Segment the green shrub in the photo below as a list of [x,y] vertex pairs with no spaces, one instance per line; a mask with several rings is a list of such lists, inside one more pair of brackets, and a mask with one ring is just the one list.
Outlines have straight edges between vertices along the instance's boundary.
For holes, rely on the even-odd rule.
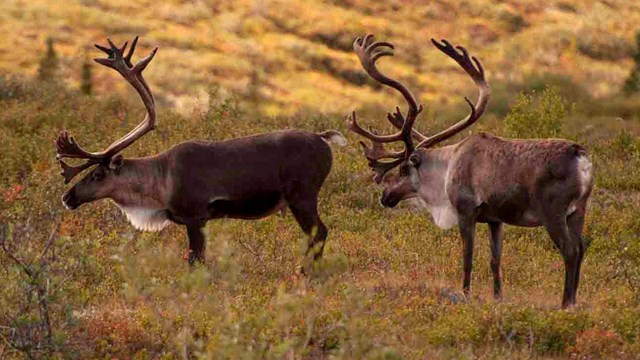
[[87,95],[91,95],[93,92],[93,77],[92,73],[93,65],[89,60],[86,53],[81,68],[81,73],[80,90],[83,94]]
[[527,94],[520,94],[514,105],[504,121],[505,132],[507,136],[517,138],[558,138],[561,134],[563,124],[563,120],[569,111],[569,106],[566,100],[561,96],[555,88],[546,88],[539,97],[536,97],[534,92]]
[[625,82],[623,86],[623,93],[628,95],[636,93],[640,90],[640,31],[636,35],[636,48],[633,58],[635,63],[633,68],[631,72]]
[[[127,132],[145,116],[138,98],[111,97],[91,98],[51,83],[34,86],[27,80],[1,78],[0,91],[0,135],[4,149],[0,161],[0,222],[13,224],[21,235],[13,248],[28,260],[37,257],[52,225],[51,211],[63,216],[53,264],[49,267],[55,346],[54,358],[276,358],[349,359],[500,358],[504,359],[565,358],[574,354],[589,356],[617,356],[618,345],[629,355],[640,350],[637,294],[638,234],[640,149],[633,121],[625,122],[626,131],[618,133],[620,121],[598,124],[603,131],[588,132],[581,141],[590,149],[596,170],[597,186],[593,194],[585,238],[591,243],[583,268],[577,308],[565,312],[559,309],[564,274],[562,261],[543,229],[506,228],[503,258],[504,303],[492,300],[487,227],[478,225],[472,298],[462,302],[459,295],[461,244],[457,230],[440,231],[427,219],[428,215],[400,208],[394,211],[378,206],[381,187],[374,184],[353,134],[346,133],[343,114],[320,114],[304,107],[293,116],[271,117],[262,115],[242,98],[213,89],[208,109],[189,117],[164,108],[159,114],[158,128],[125,151],[125,156],[148,156],[187,139],[224,139],[283,128],[299,128],[314,131],[337,128],[352,140],[346,148],[333,147],[334,167],[320,194],[321,214],[330,231],[324,258],[307,278],[296,273],[305,239],[291,215],[254,221],[214,220],[208,226],[207,263],[191,270],[181,258],[187,245],[183,227],[171,226],[159,233],[136,232],[108,200],[84,206],[74,212],[64,211],[59,199],[64,190],[51,143],[60,129],[67,128],[85,147],[96,151]],[[561,127],[568,109],[559,92],[541,90],[522,98],[503,126],[492,118],[477,125],[506,131],[508,125],[521,136],[576,136],[574,128],[595,123],[593,118],[574,113],[575,127]],[[0,251],[0,330],[10,316],[27,325],[37,323],[39,318],[28,293],[32,285]],[[22,357],[0,338],[0,359]],[[437,118],[452,119],[465,110],[455,103]],[[384,112],[372,105],[362,111],[363,118],[372,118]],[[521,89],[524,84],[505,84],[504,89]],[[617,102],[605,105],[613,112],[621,110]],[[22,318],[18,315],[24,304],[32,305]]]
[[44,81],[52,81],[57,80],[58,73],[59,69],[59,61],[57,53],[54,47],[54,41],[52,37],[48,37],[46,41],[46,52],[42,57],[39,65],[38,72],[38,79]]
[[633,46],[627,40],[612,33],[601,29],[589,28],[582,28],[578,34],[577,39],[578,50],[585,55],[594,59],[601,60],[612,60],[610,61],[620,60],[633,55]]

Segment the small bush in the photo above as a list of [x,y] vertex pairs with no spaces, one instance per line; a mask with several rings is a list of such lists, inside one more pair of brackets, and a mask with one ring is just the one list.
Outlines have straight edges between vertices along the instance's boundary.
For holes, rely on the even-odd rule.
[[640,31],[636,36],[636,50],[633,56],[635,63],[634,67],[625,82],[622,89],[625,94],[629,95],[640,91]]
[[505,9],[502,9],[498,15],[499,20],[503,23],[509,32],[514,33],[520,32],[523,29],[529,25],[525,19],[519,14],[513,11]]
[[58,74],[59,62],[58,56],[56,51],[54,47],[54,41],[50,36],[46,41],[46,51],[41,60],[39,65],[38,74],[38,80],[49,81],[56,80]]
[[546,88],[542,93],[540,97],[536,99],[535,92],[519,95],[511,111],[504,120],[505,131],[507,136],[517,138],[555,138],[560,136],[563,124],[563,120],[569,111],[569,107],[567,101],[561,96],[555,88]]
[[614,357],[620,357],[624,355],[622,351],[623,346],[623,342],[620,336],[616,333],[610,330],[594,328],[578,333],[576,339],[576,344],[568,349],[568,352],[573,356],[579,359],[604,359]]
[[633,54],[633,46],[627,41],[625,39],[602,30],[592,29],[582,29],[578,34],[577,40],[578,42],[578,50],[585,55],[597,60],[618,60],[626,58]]

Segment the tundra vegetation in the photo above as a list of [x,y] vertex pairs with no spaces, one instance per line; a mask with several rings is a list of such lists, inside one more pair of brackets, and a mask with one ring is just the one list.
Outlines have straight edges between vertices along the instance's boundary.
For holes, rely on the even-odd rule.
[[[404,1],[388,7],[365,1],[320,3],[291,1],[289,8],[241,1],[245,14],[225,2],[203,1],[204,10],[169,2],[158,10],[166,19],[143,17],[133,22],[115,21],[117,13],[131,12],[126,2],[83,1],[65,6],[35,1],[18,13],[14,1],[0,3],[0,27],[21,24],[0,40],[0,143],[0,241],[0,358],[48,357],[59,358],[340,358],[419,359],[635,358],[640,354],[640,193],[640,98],[619,91],[633,67],[634,31],[630,24],[640,16],[632,1],[556,1],[550,10],[540,9],[536,2],[520,1],[489,7],[482,1],[435,3],[398,26],[392,19],[409,13]],[[482,130],[505,136],[569,138],[588,147],[597,177],[584,231],[589,247],[583,264],[578,306],[566,312],[557,303],[562,293],[563,261],[543,229],[505,228],[502,262],[504,301],[493,301],[488,232],[479,226],[474,254],[473,296],[466,301],[459,290],[462,246],[457,230],[441,231],[422,212],[407,205],[393,211],[379,206],[381,187],[375,184],[353,134],[347,148],[334,148],[334,166],[320,194],[320,210],[330,233],[324,256],[307,278],[296,273],[307,242],[290,214],[253,222],[230,220],[209,223],[206,263],[191,270],[184,259],[185,230],[173,225],[156,234],[135,231],[116,207],[106,202],[90,204],[73,213],[64,210],[59,199],[65,188],[54,156],[53,139],[64,127],[93,149],[105,148],[110,140],[134,127],[145,113],[130,90],[112,91],[120,79],[94,74],[94,96],[82,95],[75,80],[81,77],[78,41],[90,21],[98,38],[115,31],[124,39],[141,32],[168,45],[163,66],[163,44],[153,65],[166,72],[148,80],[164,90],[159,96],[158,128],[126,151],[126,156],[145,156],[189,139],[224,139],[285,128],[319,131],[335,127],[347,135],[345,116],[357,103],[362,124],[382,124],[380,113],[402,100],[370,84],[350,48],[354,36],[370,31],[407,42],[398,49],[409,49],[413,34],[408,27],[426,17],[435,22],[419,32],[451,39],[456,23],[472,19],[469,30],[481,35],[488,48],[456,37],[482,59],[494,92],[484,118],[449,142]],[[452,63],[443,74],[429,80],[429,73],[443,66],[431,50],[417,57],[398,51],[399,64],[384,70],[407,81],[415,81],[426,108],[416,126],[422,133],[433,133],[461,114],[459,94],[473,94],[474,88]],[[47,34],[29,37],[21,26],[35,23],[61,27],[55,46],[60,73],[53,81],[36,80]],[[298,57],[281,50],[248,52],[232,46],[237,37],[256,38],[274,47],[289,47]],[[215,11],[216,37],[195,37],[188,26],[208,18],[208,12]],[[233,85],[252,64],[253,91],[246,93]],[[196,83],[204,89],[197,106],[184,105],[181,99],[199,98],[186,90]],[[206,71],[196,71],[193,64],[174,67],[183,52],[191,53],[182,61],[208,64]],[[531,52],[517,62],[510,50],[530,46]],[[436,34],[436,25],[448,16],[451,24]],[[349,23],[357,7],[366,21]],[[329,11],[333,15],[328,22],[313,20]],[[168,29],[157,30],[157,22],[167,22]]]

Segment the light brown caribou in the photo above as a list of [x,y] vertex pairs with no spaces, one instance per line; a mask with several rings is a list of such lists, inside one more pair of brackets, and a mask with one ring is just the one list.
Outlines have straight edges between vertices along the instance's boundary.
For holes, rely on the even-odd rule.
[[[124,158],[118,154],[156,126],[156,109],[152,92],[141,74],[156,54],[157,48],[133,66],[131,59],[138,39],[136,36],[125,56],[126,42],[119,48],[109,39],[109,47],[95,46],[109,56],[95,61],[120,73],[138,92],[147,110],[145,118],[136,128],[101,152],[87,152],[66,131],[62,131],[55,142],[57,154],[66,184],[88,167],[96,167],[64,194],[61,199],[66,207],[73,210],[85,203],[107,198],[113,200],[135,227],[142,230],[159,231],[171,222],[186,226],[189,242],[189,264],[204,260],[205,239],[202,229],[208,220],[220,218],[258,219],[289,207],[302,230],[311,237],[307,252],[316,247],[314,259],[321,257],[328,231],[320,218],[317,208],[319,191],[330,171],[333,157],[328,141],[342,143],[346,140],[337,131],[331,130],[319,134],[300,130],[279,131],[223,141],[189,141],[178,144],[154,156],[139,158]],[[85,163],[75,167],[67,165],[61,158],[87,159]]]
[[[466,98],[471,114],[447,129],[432,136],[426,136],[413,129],[414,122],[422,110],[412,93],[401,83],[381,73],[376,66],[376,61],[382,57],[392,55],[393,44],[386,42],[374,42],[372,34],[355,40],[354,47],[362,66],[373,79],[400,92],[408,104],[409,109],[405,117],[398,107],[393,114],[387,114],[387,119],[400,131],[390,135],[381,135],[362,128],[357,122],[355,112],[347,119],[350,130],[372,141],[372,148],[361,142],[370,167],[376,172],[375,181],[379,184],[391,169],[399,167],[399,174],[386,177],[386,185],[381,200],[383,207],[395,207],[401,200],[416,198],[426,205],[436,225],[444,229],[457,225],[463,241],[463,292],[469,296],[476,222],[487,223],[490,229],[491,261],[494,283],[494,298],[501,298],[500,260],[502,248],[503,224],[528,227],[544,226],[563,257],[565,266],[565,282],[562,307],[575,304],[581,265],[585,251],[582,233],[586,210],[593,183],[593,169],[586,149],[580,145],[563,139],[507,139],[485,133],[470,136],[455,144],[436,148],[434,146],[452,137],[476,122],[486,109],[490,93],[482,64],[476,57],[470,57],[466,49],[459,46],[455,47],[445,40],[432,42],[435,47],[457,62],[475,83],[479,90],[479,97],[475,105]],[[399,152],[385,151],[383,143],[404,142],[404,150]]]

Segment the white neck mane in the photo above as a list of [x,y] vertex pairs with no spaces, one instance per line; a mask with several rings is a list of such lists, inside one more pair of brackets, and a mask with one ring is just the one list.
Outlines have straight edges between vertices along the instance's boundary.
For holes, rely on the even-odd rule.
[[451,203],[447,194],[446,186],[448,174],[449,152],[454,149],[450,147],[446,147],[436,150],[431,150],[425,153],[423,163],[420,168],[420,185],[419,196],[427,210],[429,211],[436,226],[442,229],[449,229],[458,224],[458,215],[455,209]]
[[118,206],[126,216],[129,221],[136,229],[146,231],[160,231],[170,223],[166,216],[164,209],[157,209],[132,206],[124,206],[118,205]]

